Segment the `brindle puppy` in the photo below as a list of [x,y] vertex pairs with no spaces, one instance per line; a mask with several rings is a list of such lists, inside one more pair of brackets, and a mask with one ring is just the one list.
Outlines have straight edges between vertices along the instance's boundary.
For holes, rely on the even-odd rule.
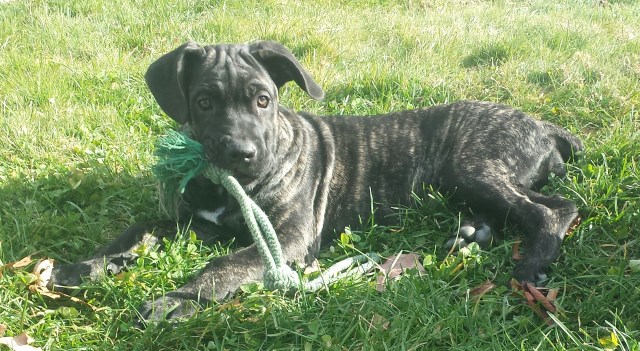
[[[478,216],[464,224],[459,237],[449,240],[448,246],[462,246],[474,240],[484,244],[491,240],[488,227],[507,221],[517,225],[525,239],[526,256],[515,268],[513,275],[519,281],[539,283],[551,263],[557,258],[564,235],[578,213],[572,202],[557,196],[550,197],[537,192],[551,173],[564,175],[566,160],[583,147],[581,141],[561,128],[529,117],[523,113],[505,106],[484,102],[466,101],[424,109],[364,117],[318,116],[290,111],[279,104],[278,89],[291,80],[315,99],[323,99],[323,91],[285,47],[273,42],[258,42],[245,45],[200,46],[191,41],[161,57],[150,66],[145,76],[148,86],[162,109],[177,122],[188,125],[194,138],[202,143],[211,162],[233,172],[246,191],[269,216],[277,232],[288,262],[307,263],[318,255],[322,243],[331,241],[336,230],[358,223],[358,217],[370,215],[371,198],[377,205],[376,219],[388,218],[393,206],[410,204],[410,194],[425,184],[432,185],[470,207]],[[172,318],[194,313],[193,301],[205,302],[223,299],[233,293],[243,284],[261,279],[264,265],[238,217],[237,204],[220,188],[203,179],[196,179],[189,184],[178,214],[178,222],[188,224],[205,240],[222,233],[236,233],[248,246],[227,256],[216,258],[188,284],[142,307],[141,314],[144,319]],[[51,284],[72,285],[79,283],[81,277],[96,277],[106,271],[118,271],[135,256],[133,249],[142,241],[156,242],[158,237],[176,235],[176,221],[134,224],[114,242],[91,259],[77,264],[57,266]]]

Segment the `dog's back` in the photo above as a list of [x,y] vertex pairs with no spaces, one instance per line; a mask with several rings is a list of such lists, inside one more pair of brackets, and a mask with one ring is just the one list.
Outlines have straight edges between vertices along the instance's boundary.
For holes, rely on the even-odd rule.
[[[324,143],[332,143],[334,154],[327,158],[334,166],[328,203],[335,205],[326,211],[323,232],[326,240],[335,231],[364,219],[375,211],[376,223],[384,224],[397,205],[411,205],[411,192],[420,192],[426,184],[452,195],[454,200],[465,203],[477,213],[485,214],[495,222],[504,222],[510,209],[517,207],[523,209],[529,205],[519,205],[518,196],[524,201],[530,192],[538,189],[546,183],[551,172],[562,176],[565,172],[565,163],[575,152],[583,149],[582,142],[570,133],[550,123],[534,119],[522,112],[504,105],[474,101],[460,101],[452,104],[376,116],[333,116],[319,117],[306,114],[300,116],[314,125],[322,125]],[[559,201],[559,206],[566,207],[571,222],[575,217],[575,205]],[[527,219],[517,216],[511,216],[515,223],[523,224]]]

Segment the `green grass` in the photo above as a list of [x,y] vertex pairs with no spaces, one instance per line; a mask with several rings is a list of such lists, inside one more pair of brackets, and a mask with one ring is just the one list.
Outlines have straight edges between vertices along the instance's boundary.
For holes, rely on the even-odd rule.
[[[216,1],[82,0],[0,1],[0,263],[5,264],[31,254],[70,263],[90,254],[132,222],[160,217],[151,173],[153,140],[175,125],[161,111],[146,88],[141,75],[152,61],[190,38],[202,43],[243,42],[261,38],[280,41],[295,53],[327,93],[324,102],[313,102],[292,84],[283,89],[280,100],[289,107],[321,114],[366,114],[421,107],[463,99],[489,100],[513,105],[541,119],[560,124],[580,136],[587,146],[583,158],[570,166],[567,179],[553,179],[547,189],[576,201],[584,222],[565,241],[561,258],[554,264],[550,286],[560,289],[556,327],[547,327],[524,303],[502,287],[475,301],[468,291],[488,280],[504,285],[515,263],[509,258],[517,232],[512,229],[504,242],[466,258],[448,255],[439,246],[456,227],[459,214],[435,193],[425,191],[421,207],[405,211],[398,228],[367,227],[323,253],[323,264],[354,252],[354,248],[390,254],[403,250],[419,252],[429,263],[426,276],[409,275],[378,294],[369,279],[339,283],[328,291],[285,297],[249,286],[233,301],[215,305],[191,319],[169,327],[133,328],[135,309],[140,302],[173,289],[201,267],[209,257],[227,252],[230,246],[204,247],[189,238],[172,243],[166,254],[148,250],[127,274],[86,285],[75,294],[98,310],[69,301],[54,301],[27,292],[28,270],[6,271],[0,279],[0,323],[7,326],[6,336],[27,331],[44,350],[353,350],[596,350],[601,349],[640,350],[640,273],[630,272],[629,260],[640,259],[640,94],[640,6],[634,1],[456,1],[243,1]],[[453,269],[464,260],[464,269]]]

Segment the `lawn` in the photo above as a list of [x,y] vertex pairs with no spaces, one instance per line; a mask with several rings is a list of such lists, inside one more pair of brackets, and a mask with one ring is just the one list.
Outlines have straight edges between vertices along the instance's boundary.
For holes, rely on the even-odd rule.
[[[375,291],[375,276],[341,282],[324,291],[287,296],[263,290],[257,285],[246,286],[235,299],[211,306],[191,319],[170,325],[153,325],[143,330],[133,327],[138,304],[182,284],[211,257],[235,249],[232,242],[206,248],[188,236],[169,244],[166,253],[144,248],[136,265],[126,273],[82,286],[72,298],[53,299],[29,292],[30,266],[3,270],[0,277],[0,322],[5,337],[27,332],[43,350],[598,350],[603,349],[640,350],[640,273],[634,265],[640,258],[640,4],[631,0],[503,1],[459,0],[249,1],[53,0],[1,0],[0,11],[0,266],[28,256],[71,263],[90,254],[133,222],[161,217],[152,173],[154,140],[176,126],[159,108],[145,86],[142,75],[153,60],[190,39],[203,43],[243,42],[271,38],[289,47],[327,93],[323,102],[313,101],[292,83],[281,90],[281,102],[291,108],[321,114],[369,114],[423,107],[464,99],[488,100],[512,105],[540,119],[557,123],[581,137],[587,148],[578,161],[569,165],[567,178],[553,178],[545,190],[572,199],[580,208],[582,223],[566,238],[560,259],[553,264],[549,287],[559,290],[553,327],[539,319],[521,296],[504,287],[515,264],[511,256],[518,230],[508,227],[505,240],[487,250],[451,256],[440,246],[457,227],[461,209],[450,207],[436,189],[424,189],[419,206],[401,211],[402,221],[392,228],[356,223],[322,254],[321,265],[364,250],[389,255],[402,251],[419,253],[427,273],[410,272],[381,292]],[[471,292],[489,279],[498,287],[479,297]]]

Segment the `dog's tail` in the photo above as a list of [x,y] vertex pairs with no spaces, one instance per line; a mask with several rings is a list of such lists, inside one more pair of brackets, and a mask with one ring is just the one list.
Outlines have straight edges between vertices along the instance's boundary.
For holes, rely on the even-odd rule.
[[550,128],[550,134],[555,141],[564,161],[567,161],[573,159],[578,156],[580,152],[584,150],[584,145],[580,139],[568,131],[552,124],[547,124]]

